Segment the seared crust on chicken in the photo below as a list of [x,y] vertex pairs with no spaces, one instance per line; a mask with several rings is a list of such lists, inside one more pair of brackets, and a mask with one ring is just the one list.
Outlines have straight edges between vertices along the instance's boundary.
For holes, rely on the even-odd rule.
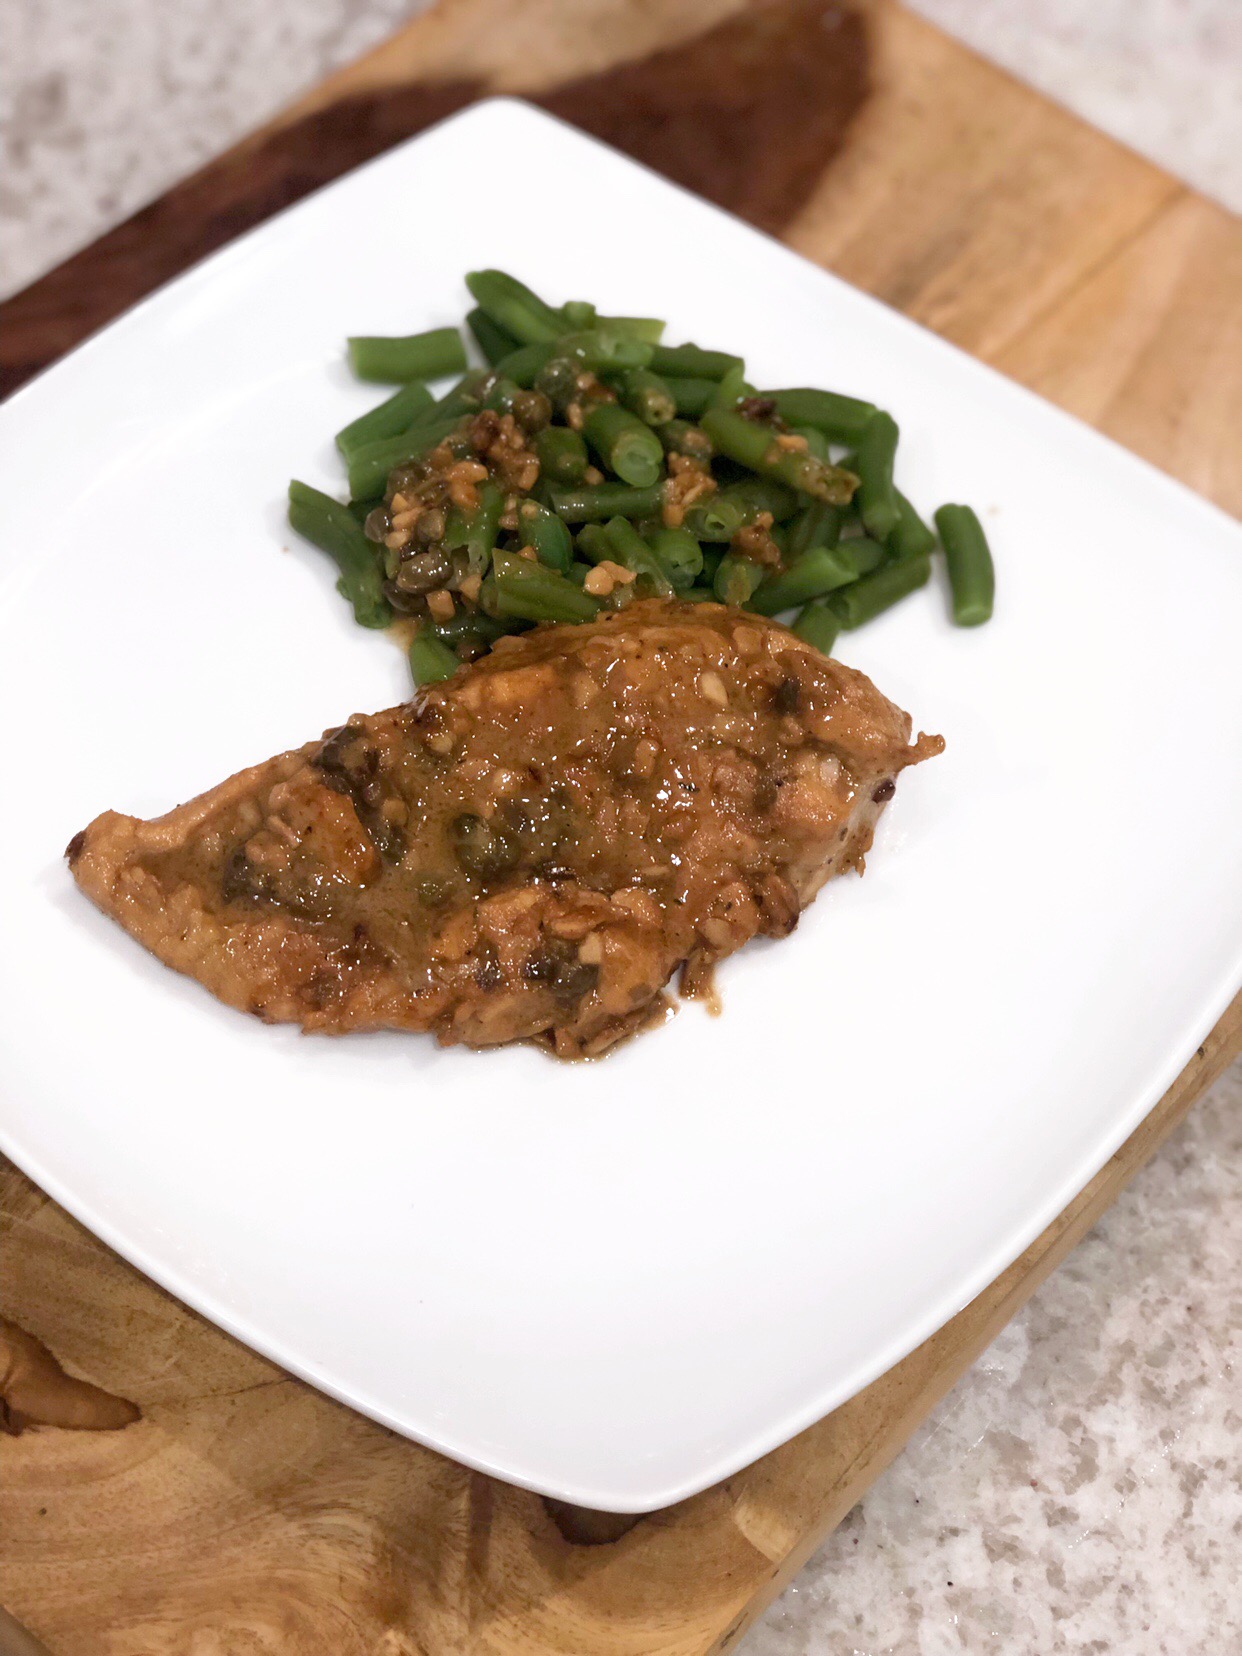
[[106,811],[70,842],[69,863],[81,890],[165,963],[196,978],[228,1005],[327,1034],[384,1028],[421,1031],[476,1047],[536,1038],[564,1057],[596,1054],[652,1020],[667,1004],[662,990],[680,968],[684,990],[704,985],[712,964],[756,935],[785,936],[828,877],[862,865],[879,814],[903,768],[941,750],[940,737],[910,738],[911,721],[860,673],[822,655],[778,624],[713,605],[639,601],[590,625],[549,627],[500,640],[491,654],[397,708],[352,719],[322,739],[247,770],[152,822]]

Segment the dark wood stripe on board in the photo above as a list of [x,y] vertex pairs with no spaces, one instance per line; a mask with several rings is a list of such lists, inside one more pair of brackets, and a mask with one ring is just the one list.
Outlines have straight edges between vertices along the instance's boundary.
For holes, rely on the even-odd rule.
[[[532,101],[770,232],[779,233],[798,212],[837,150],[869,90],[867,33],[862,15],[829,0],[768,0],[678,45],[535,94]],[[219,158],[0,306],[0,394],[9,392],[164,282],[284,207],[488,93],[483,82],[467,79],[393,86],[343,99],[245,143]]]

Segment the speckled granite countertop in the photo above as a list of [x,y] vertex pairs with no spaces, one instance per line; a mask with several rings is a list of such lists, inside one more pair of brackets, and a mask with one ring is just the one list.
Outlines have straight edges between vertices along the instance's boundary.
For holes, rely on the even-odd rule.
[[[940,1656],[992,1651],[1019,1656],[1225,1656],[1242,1648],[1242,1063],[1217,1085],[1077,1251],[999,1338],[753,1632],[745,1646],[755,1656]],[[23,285],[420,9],[416,0],[176,0],[8,1],[3,69],[4,171],[0,184],[0,291]],[[1206,191],[1242,207],[1242,34],[1236,0],[912,0],[918,10]]]

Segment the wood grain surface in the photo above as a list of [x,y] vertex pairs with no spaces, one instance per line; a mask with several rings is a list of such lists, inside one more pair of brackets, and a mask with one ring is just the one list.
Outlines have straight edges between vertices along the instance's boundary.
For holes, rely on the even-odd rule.
[[[87,1434],[35,1429],[0,1442],[0,1592],[8,1609],[57,1656],[444,1656],[697,1656],[726,1651],[898,1451],[916,1426],[1142,1165],[1242,1044],[1241,996],[1142,1127],[1028,1253],[924,1346],[833,1415],[718,1488],[634,1524],[561,1508],[448,1463],[314,1392],[188,1311],[101,1246],[14,1169],[0,1188],[6,1308],[74,1372],[142,1405],[143,1420],[119,1433]],[[721,0],[445,1],[231,154],[2,308],[0,350],[13,383],[230,234],[483,91],[517,89],[625,132],[627,99],[650,163],[710,170],[713,145],[729,149],[721,168],[697,183],[783,233],[790,244],[1059,402],[1235,511],[1242,507],[1242,228],[1227,215],[890,4],[857,12],[801,0],[749,9]],[[708,33],[707,112],[735,97],[736,121],[689,147],[659,113],[678,103]],[[793,58],[810,67],[798,95],[827,109],[793,123],[772,108]],[[814,28],[836,44],[818,56],[803,49]]]

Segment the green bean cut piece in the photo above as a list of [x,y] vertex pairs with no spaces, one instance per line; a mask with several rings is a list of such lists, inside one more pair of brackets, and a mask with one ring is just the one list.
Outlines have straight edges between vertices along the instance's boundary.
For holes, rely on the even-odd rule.
[[335,440],[338,450],[347,463],[354,452],[369,443],[394,436],[408,429],[420,415],[432,408],[435,401],[423,382],[415,380],[404,386],[385,401],[357,418],[337,433]]
[[930,558],[922,557],[887,563],[831,595],[827,601],[843,628],[851,630],[869,621],[927,582],[930,575]]
[[719,602],[739,607],[747,605],[763,579],[765,572],[763,568],[752,560],[735,553],[728,553],[720,561],[713,579],[713,590]]
[[605,483],[597,485],[586,485],[576,489],[551,489],[548,504],[568,523],[601,522],[618,515],[633,519],[647,517],[659,511],[662,503],[662,485],[658,484],[643,488],[631,487],[624,483]]
[[858,572],[843,544],[835,548],[815,547],[798,558],[785,570],[769,576],[755,591],[749,602],[750,609],[769,616],[800,606],[857,580]]
[[684,524],[698,540],[726,545],[739,530],[753,524],[761,512],[769,513],[774,521],[791,516],[797,509],[799,496],[780,482],[756,476],[740,480],[694,502],[685,511]]
[[826,655],[830,655],[840,629],[840,623],[827,603],[816,601],[808,604],[801,610],[791,629],[797,637],[810,644]]
[[792,559],[816,547],[834,547],[838,542],[845,517],[844,508],[816,501],[804,506],[790,526],[787,551]]
[[954,620],[958,625],[971,626],[985,623],[993,613],[995,580],[993,559],[982,527],[975,512],[967,505],[943,505],[935,514],[935,520],[945,554],[951,588]]
[[773,478],[817,499],[836,505],[847,505],[854,495],[856,480],[852,474],[817,459],[807,451],[780,446],[778,434],[769,426],[750,420],[735,411],[709,407],[702,416],[702,425],[719,452],[761,475]]
[[654,318],[615,316],[596,317],[597,323],[602,326],[613,328],[653,345],[660,343],[666,325],[663,320]]
[[567,330],[563,315],[549,306],[526,286],[505,272],[490,269],[466,274],[466,285],[477,304],[496,324],[521,343],[540,343],[553,341]]
[[879,411],[871,417],[858,440],[856,458],[859,482],[857,504],[865,529],[883,542],[896,526],[901,515],[893,479],[893,468],[899,432],[896,423],[889,414]]
[[561,485],[573,485],[581,482],[589,465],[589,458],[585,442],[581,434],[567,427],[547,426],[533,436],[532,447],[540,465],[540,478]]
[[713,403],[718,391],[718,382],[709,378],[695,377],[677,377],[661,370],[661,375],[674,397],[678,416],[697,420]]
[[446,551],[465,551],[469,572],[481,575],[485,573],[499,533],[499,521],[504,509],[504,497],[496,484],[489,479],[476,484],[477,504],[473,510],[467,510],[455,504],[449,510],[443,541]]
[[440,415],[434,409],[429,417],[416,423],[405,432],[394,437],[367,444],[355,450],[348,460],[348,474],[351,497],[361,499],[383,493],[390,473],[400,466],[408,464],[431,450],[457,427],[460,415]]
[[423,629],[450,646],[454,646],[461,641],[491,643],[498,637],[518,629],[513,624],[497,619],[478,610],[462,608],[449,618],[441,621],[424,620],[421,625]]
[[376,546],[368,539],[348,507],[302,482],[295,480],[289,484],[288,522],[294,530],[332,558],[338,569],[337,591],[351,603],[356,621],[367,628],[384,628],[392,621],[393,612],[382,592],[383,573]]
[[899,490],[895,490],[899,515],[896,523],[886,538],[886,546],[891,555],[898,560],[927,555],[933,551],[936,543],[936,537],[909,501]]
[[830,442],[825,434],[813,426],[793,426],[790,434],[802,437],[813,457],[825,461],[830,461]]
[[551,344],[531,344],[519,346],[495,363],[495,371],[525,389],[531,388],[554,355],[557,348]]
[[467,371],[434,406],[433,413],[438,417],[460,416],[477,411],[480,406],[484,389],[491,379],[492,370],[476,368]]
[[703,551],[697,539],[687,529],[661,526],[649,531],[645,538],[673,588],[682,593],[694,584],[703,569]]
[[519,342],[490,318],[485,311],[476,306],[468,312],[465,319],[470,331],[488,363],[494,366],[506,356],[518,349]]
[[603,535],[609,546],[611,560],[625,569],[631,570],[644,586],[657,596],[668,597],[673,595],[674,587],[662,564],[628,519],[618,516],[608,521],[603,527]]
[[867,536],[853,536],[838,542],[838,550],[848,558],[853,569],[855,578],[868,574],[889,560],[889,554],[884,546]]
[[718,381],[731,369],[741,369],[744,365],[742,357],[718,351],[705,350],[692,343],[678,346],[656,345],[650,364],[653,371],[663,375],[674,375],[694,379],[707,379]]
[[590,522],[581,526],[575,537],[575,548],[580,558],[593,566],[612,557],[612,546],[604,531],[604,525],[599,522]]
[[790,426],[809,426],[820,430],[834,443],[852,445],[858,442],[873,415],[877,412],[875,405],[866,401],[832,392],[811,388],[791,388],[762,393],[775,402],[778,415]]
[[573,557],[573,540],[568,527],[562,518],[545,506],[529,498],[518,506],[518,536],[522,545],[532,547],[541,564],[564,573],[568,571]]
[[739,363],[724,374],[718,383],[716,392],[711,402],[711,407],[735,410],[742,400],[755,395],[755,388],[745,380],[743,366]]
[[708,465],[714,456],[715,451],[710,439],[701,428],[684,419],[675,418],[660,426],[656,432],[666,453],[679,453],[703,465]]
[[694,603],[716,603],[720,601],[712,587],[697,584],[679,594],[683,602]]
[[559,308],[567,330],[579,330],[592,327],[597,319],[597,309],[591,301],[571,300],[566,302]]
[[587,412],[583,425],[583,432],[590,446],[600,458],[604,466],[624,482],[636,488],[645,488],[655,484],[663,469],[663,450],[659,440],[646,425],[628,410],[615,403],[596,403]]
[[667,384],[649,369],[640,367],[628,370],[617,377],[616,388],[621,404],[648,426],[662,427],[675,418],[676,402]]
[[450,678],[462,664],[456,652],[446,643],[429,631],[418,630],[414,635],[409,646],[408,654],[412,674],[416,685],[423,686]]
[[359,525],[365,528],[366,522],[372,511],[385,505],[383,496],[376,496],[365,500],[351,499],[348,504],[348,510]]
[[582,367],[597,373],[616,373],[648,365],[653,348],[633,335],[600,326],[593,329],[561,335],[556,342],[556,355],[567,357]]
[[599,611],[599,602],[564,575],[515,554],[498,551],[494,556],[494,585],[497,608],[501,616],[540,622],[580,622],[592,619]]
[[348,352],[353,372],[366,381],[397,383],[418,379],[427,380],[454,373],[462,373],[467,367],[465,352],[459,331],[453,327],[444,327],[405,337],[357,336],[348,339]]

